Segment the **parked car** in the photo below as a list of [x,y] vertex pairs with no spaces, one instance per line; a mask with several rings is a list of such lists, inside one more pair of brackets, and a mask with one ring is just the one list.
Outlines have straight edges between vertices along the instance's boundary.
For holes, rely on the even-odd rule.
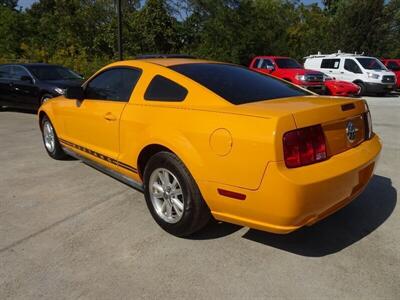
[[58,65],[42,64],[4,64],[0,66],[0,106],[4,106],[20,108],[38,109],[40,105],[49,99],[64,94],[66,87],[76,86],[80,86],[84,80],[81,76],[69,69]]
[[323,95],[325,91],[325,89],[323,73],[318,71],[308,70],[306,69],[300,64],[295,60],[291,58],[278,56],[255,56],[251,62],[249,68],[255,71],[263,73],[272,75],[308,89]]
[[79,158],[93,166],[144,192],[147,205],[155,221],[166,231],[177,236],[186,236],[201,229],[212,216],[219,220],[277,233],[287,233],[306,225],[311,225],[349,203],[363,191],[372,175],[382,146],[379,137],[373,133],[369,109],[365,100],[318,96],[288,82],[235,65],[194,59],[170,58],[148,59],[116,62],[100,70],[80,87],[68,88],[65,94],[43,104],[38,113],[45,149],[53,159],[63,159],[67,154]]
[[400,59],[381,59],[381,60],[386,67],[394,73],[395,73],[397,81],[396,80],[396,85],[397,89],[400,89]]
[[339,80],[350,82],[357,84],[361,88],[360,95],[371,94],[376,94],[383,95],[395,89],[396,83],[396,79],[395,74],[387,69],[378,59],[361,55],[344,53],[338,52],[338,53],[326,55],[320,53],[306,57],[304,65],[305,67],[323,72]]
[[326,93],[327,95],[338,96],[343,96],[347,97],[351,96],[355,96],[359,95],[360,91],[361,90],[359,86],[353,83],[339,80],[337,80],[334,78],[327,75],[326,74],[324,78],[324,82],[326,89]]

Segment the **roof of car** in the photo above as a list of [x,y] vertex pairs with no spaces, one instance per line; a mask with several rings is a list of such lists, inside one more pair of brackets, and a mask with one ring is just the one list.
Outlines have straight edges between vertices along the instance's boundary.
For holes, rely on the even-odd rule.
[[14,65],[27,67],[32,66],[60,66],[56,64],[39,63],[6,63],[4,64],[0,64],[1,65]]
[[280,58],[287,59],[291,59],[290,57],[282,56],[266,55],[259,55],[261,56],[256,56],[253,58],[265,58],[280,59]]
[[143,61],[163,66],[167,67],[177,65],[187,64],[202,63],[218,63],[218,62],[200,59],[184,58],[147,58],[145,59],[141,59],[139,60]]

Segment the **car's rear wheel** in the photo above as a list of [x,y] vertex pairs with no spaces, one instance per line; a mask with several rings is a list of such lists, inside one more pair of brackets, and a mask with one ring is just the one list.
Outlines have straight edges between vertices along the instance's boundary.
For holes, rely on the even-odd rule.
[[199,230],[207,224],[211,216],[209,208],[203,199],[196,183],[187,169],[177,156],[169,152],[160,152],[151,157],[146,165],[144,173],[144,191],[147,205],[155,221],[166,231],[176,236],[187,236]]
[[44,145],[46,150],[50,157],[59,160],[66,158],[67,156],[64,151],[63,151],[58,139],[56,132],[51,122],[47,116],[43,116],[41,123],[41,128]]

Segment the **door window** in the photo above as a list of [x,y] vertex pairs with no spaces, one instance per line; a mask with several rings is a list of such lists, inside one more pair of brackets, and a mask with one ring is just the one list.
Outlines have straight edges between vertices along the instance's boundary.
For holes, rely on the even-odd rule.
[[397,62],[393,61],[389,61],[387,65],[388,69],[395,70],[395,69],[399,69],[400,67],[400,66]]
[[344,68],[346,70],[353,73],[357,73],[362,74],[362,72],[360,68],[354,60],[350,59],[346,59],[345,61]]
[[116,101],[128,102],[130,98],[132,92],[141,74],[141,70],[129,68],[113,68],[103,72],[98,75],[87,84],[85,90],[85,98],[90,99]]
[[263,59],[259,67],[259,68],[266,69],[272,68],[274,67],[272,61],[268,59]]
[[13,67],[12,78],[16,80],[20,80],[22,76],[26,76],[31,77],[27,71],[23,68],[19,66],[15,66]]
[[12,76],[12,70],[11,66],[0,66],[0,79],[10,79]]

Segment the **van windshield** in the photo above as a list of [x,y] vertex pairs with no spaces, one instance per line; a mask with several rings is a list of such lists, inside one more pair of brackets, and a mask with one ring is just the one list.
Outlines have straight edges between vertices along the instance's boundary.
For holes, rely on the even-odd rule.
[[356,58],[359,63],[361,64],[364,69],[371,70],[387,70],[385,66],[378,60],[374,58]]

